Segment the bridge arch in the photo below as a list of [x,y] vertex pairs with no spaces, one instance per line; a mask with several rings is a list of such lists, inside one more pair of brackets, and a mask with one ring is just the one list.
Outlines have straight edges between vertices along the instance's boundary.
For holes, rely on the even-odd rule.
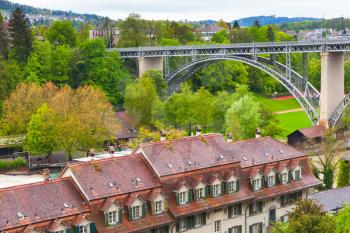
[[256,68],[263,71],[278,81],[295,97],[306,113],[313,125],[317,124],[319,120],[319,107],[320,93],[307,81],[295,71],[282,64],[275,61],[271,61],[268,59],[260,57],[254,57],[229,55],[227,56],[211,56],[193,60],[180,67],[174,71],[166,75],[165,78],[169,86],[170,92],[176,91],[179,88],[180,84],[190,79],[192,75],[204,67],[217,62],[225,60],[237,61]]

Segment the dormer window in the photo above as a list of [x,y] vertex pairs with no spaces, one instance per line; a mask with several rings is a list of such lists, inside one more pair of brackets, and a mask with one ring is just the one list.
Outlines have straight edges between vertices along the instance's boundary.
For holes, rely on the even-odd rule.
[[112,203],[109,207],[104,210],[105,222],[105,226],[107,227],[115,225],[120,223],[121,222],[122,214],[122,210],[119,205],[115,204],[117,203]]
[[283,184],[284,184],[288,183],[289,179],[288,178],[288,170],[286,168],[281,172],[280,176],[282,185]]
[[140,205],[136,205],[138,206],[133,206],[132,209],[132,218],[133,220],[140,219],[141,217],[141,210]]
[[301,169],[299,165],[294,169],[293,176],[294,180],[299,181],[297,180],[301,180]]
[[212,193],[213,197],[217,197],[217,196],[221,195],[221,184],[214,184],[212,187]]
[[115,210],[117,211],[112,211],[108,212],[108,224],[111,225],[117,224],[119,221],[119,216],[118,211],[120,210]]
[[199,200],[206,198],[205,197],[205,192],[204,188],[200,188],[196,189],[196,199]]
[[272,187],[275,186],[276,182],[275,173],[272,171],[268,174],[267,179],[267,185],[268,187]]
[[262,178],[260,174],[257,174],[252,180],[251,182],[253,191],[257,191],[261,189],[262,187]]
[[183,192],[179,192],[178,195],[178,203],[181,205],[186,204],[188,201],[188,191],[181,191]]
[[131,206],[129,208],[129,219],[132,220],[136,220],[144,218],[146,213],[146,203],[144,203],[142,199],[136,198],[138,199],[135,199]]
[[232,193],[236,192],[236,181],[229,181],[227,184],[228,190],[227,191],[228,193]]
[[163,212],[164,210],[164,205],[162,200],[158,200],[160,201],[156,201],[155,204],[155,214],[159,214]]

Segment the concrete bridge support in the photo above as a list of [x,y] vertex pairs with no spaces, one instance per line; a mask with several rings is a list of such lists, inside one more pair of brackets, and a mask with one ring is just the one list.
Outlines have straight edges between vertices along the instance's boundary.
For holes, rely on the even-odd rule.
[[139,77],[141,77],[147,70],[154,69],[159,70],[163,72],[163,57],[140,57],[139,56],[138,61]]
[[335,109],[338,104],[342,101],[345,95],[344,92],[344,52],[325,52],[321,54],[321,81],[320,104],[320,119],[319,123],[329,128],[328,121],[330,115]]

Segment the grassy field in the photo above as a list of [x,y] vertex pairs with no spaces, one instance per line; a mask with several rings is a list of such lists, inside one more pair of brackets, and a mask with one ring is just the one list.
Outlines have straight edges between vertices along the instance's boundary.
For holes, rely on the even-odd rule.
[[311,127],[312,125],[311,121],[309,119],[304,111],[300,111],[302,112],[294,112],[278,115],[275,116],[280,120],[280,124],[285,130],[284,136],[286,136],[297,129]]
[[[293,112],[276,115],[280,122],[280,125],[285,129],[283,137],[284,136],[285,137],[289,134],[297,129],[311,127],[312,125],[305,112],[303,111],[299,111],[301,112]],[[297,101],[298,100],[293,99],[279,100],[270,99],[266,97],[258,95],[256,95],[256,99],[262,104],[272,111],[273,112],[277,112],[281,111],[301,108],[301,107]]]
[[276,112],[280,111],[293,109],[300,108],[300,106],[296,99],[294,99],[278,100],[270,99],[264,96],[259,95],[255,95],[256,99],[262,104],[272,111],[272,112]]

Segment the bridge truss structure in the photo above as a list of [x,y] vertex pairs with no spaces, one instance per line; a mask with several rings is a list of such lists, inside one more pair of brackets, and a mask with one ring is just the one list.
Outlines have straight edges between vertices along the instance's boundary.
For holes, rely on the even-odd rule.
[[[237,61],[256,68],[265,72],[278,81],[293,95],[305,111],[311,122],[315,125],[320,121],[320,93],[308,80],[307,75],[302,76],[291,68],[291,53],[298,53],[307,54],[311,52],[322,53],[346,52],[350,51],[350,39],[345,40],[327,40],[268,43],[247,43],[223,45],[199,45],[187,46],[153,47],[125,48],[116,49],[120,54],[122,58],[157,57],[164,57],[164,74],[165,78],[168,83],[170,93],[178,90],[181,84],[189,79],[198,71],[204,67],[217,62],[225,60]],[[338,122],[350,101],[350,93],[343,98],[328,119],[329,128],[335,126]],[[169,70],[169,57],[183,57],[186,61],[174,70]],[[274,54],[282,54],[286,56],[285,62],[287,63],[283,64],[274,60]]]

